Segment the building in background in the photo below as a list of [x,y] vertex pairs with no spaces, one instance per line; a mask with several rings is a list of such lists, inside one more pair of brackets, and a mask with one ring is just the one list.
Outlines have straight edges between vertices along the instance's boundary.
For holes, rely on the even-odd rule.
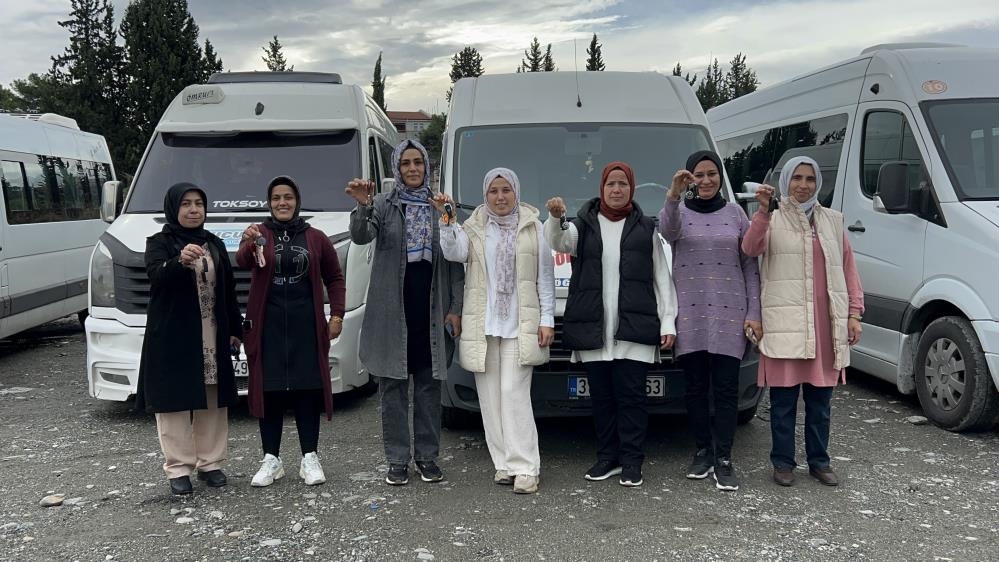
[[397,130],[400,140],[406,139],[419,140],[420,134],[430,125],[431,117],[422,111],[386,111],[387,115]]

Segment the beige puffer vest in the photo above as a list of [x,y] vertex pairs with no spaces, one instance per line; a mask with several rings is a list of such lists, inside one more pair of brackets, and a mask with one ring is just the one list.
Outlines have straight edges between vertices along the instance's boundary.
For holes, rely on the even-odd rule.
[[[804,212],[791,198],[785,198],[780,208],[771,215],[768,236],[768,248],[761,260],[762,291],[761,296],[764,335],[760,343],[760,350],[766,357],[785,359],[811,359],[815,357],[816,340],[814,322],[813,248],[811,226]],[[831,327],[835,356],[834,365],[837,370],[849,366],[850,358],[848,339],[848,294],[843,266],[843,214],[816,204],[813,213],[813,221],[825,259]]]
[[[462,226],[469,239],[469,250],[464,289],[464,300],[459,352],[459,359],[462,367],[471,372],[485,372],[485,363],[487,344],[485,330],[487,299],[486,289],[487,285],[486,254],[485,250],[487,215],[482,204]],[[520,217],[516,242],[516,273],[519,332],[518,338],[520,362],[521,366],[532,366],[544,364],[549,360],[549,348],[541,348],[538,343],[538,332],[540,321],[540,303],[537,285],[538,265],[538,209],[521,202],[519,210]]]

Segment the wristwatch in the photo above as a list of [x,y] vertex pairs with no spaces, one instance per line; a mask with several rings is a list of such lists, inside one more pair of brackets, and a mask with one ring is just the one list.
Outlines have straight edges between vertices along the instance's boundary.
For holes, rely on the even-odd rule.
[[862,316],[858,314],[852,314],[847,317],[850,319],[854,319],[858,321],[862,321]]

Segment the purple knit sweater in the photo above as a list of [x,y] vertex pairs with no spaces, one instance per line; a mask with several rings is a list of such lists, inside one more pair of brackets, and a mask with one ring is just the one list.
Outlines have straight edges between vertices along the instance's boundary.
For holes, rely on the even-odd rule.
[[741,207],[732,203],[713,213],[700,213],[690,210],[680,202],[667,199],[659,218],[659,231],[671,246],[673,254],[673,275],[678,297],[677,338],[674,351],[677,356],[699,351],[742,358],[747,346],[743,325],[746,320],[760,321],[761,317],[760,302],[760,280],[757,260],[741,252],[741,240],[751,224]]

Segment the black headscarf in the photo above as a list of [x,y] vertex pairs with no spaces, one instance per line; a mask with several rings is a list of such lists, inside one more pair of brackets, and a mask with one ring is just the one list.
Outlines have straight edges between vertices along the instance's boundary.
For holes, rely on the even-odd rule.
[[201,196],[207,214],[208,202],[206,194],[200,187],[190,183],[184,182],[175,184],[168,189],[164,201],[164,212],[167,223],[163,227],[163,232],[170,234],[183,245],[189,244],[204,245],[208,240],[209,233],[204,228],[204,222],[196,228],[186,228],[180,224],[179,217],[181,202],[186,193],[193,191]]
[[704,160],[708,160],[714,163],[717,168],[719,175],[719,189],[713,197],[709,199],[703,199],[696,195],[689,199],[684,198],[684,202],[687,208],[700,213],[713,213],[725,207],[726,203],[725,199],[721,195],[722,188],[724,187],[723,170],[720,157],[714,152],[709,150],[701,150],[690,155],[687,159],[685,169],[692,173],[698,164]]
[[[296,234],[305,230],[309,227],[308,223],[299,216],[302,205],[302,201],[299,189],[294,180],[288,176],[278,176],[271,180],[268,186],[267,193],[268,208],[270,209],[271,216],[264,220],[264,225],[274,232],[282,231],[292,235]],[[296,205],[292,219],[288,221],[280,221],[275,218],[273,210],[271,206],[271,198],[274,188],[280,185],[288,185],[293,191],[296,198]]]

